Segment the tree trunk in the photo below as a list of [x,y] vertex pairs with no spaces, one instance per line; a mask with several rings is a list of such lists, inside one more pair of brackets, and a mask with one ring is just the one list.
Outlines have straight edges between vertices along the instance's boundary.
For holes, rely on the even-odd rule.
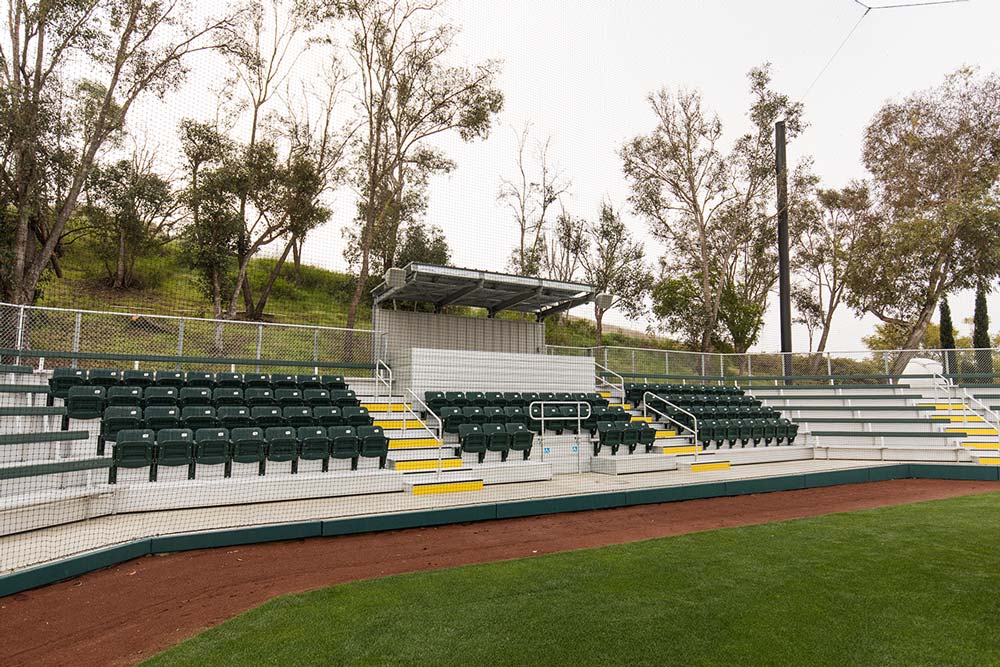
[[294,275],[296,281],[301,281],[301,271],[300,273],[302,249],[304,238],[294,239],[293,237],[292,249],[293,253]]
[[595,313],[596,335],[596,341],[595,343],[597,347],[603,347],[603,317],[605,311],[595,305]]
[[[289,253],[293,249],[295,242],[294,237],[286,246],[282,254],[276,262],[263,288],[260,296],[252,311],[252,318],[258,320],[263,319],[264,310],[271,291],[276,280],[279,275]],[[248,317],[250,317],[250,311],[248,311]]]
[[113,284],[113,289],[125,289],[126,260],[127,254],[124,229],[119,229],[118,242],[118,248],[115,277]]
[[888,374],[895,376],[901,375],[910,360],[915,356],[917,347],[922,339],[931,321],[936,305],[937,298],[924,305],[916,322],[910,332],[904,344],[904,350],[894,359]]
[[[213,296],[213,311],[215,320],[220,320],[222,316],[222,306],[221,283],[218,269],[213,267],[211,276]],[[217,322],[214,329],[214,338],[213,345],[215,354],[222,355],[224,347],[222,322]]]

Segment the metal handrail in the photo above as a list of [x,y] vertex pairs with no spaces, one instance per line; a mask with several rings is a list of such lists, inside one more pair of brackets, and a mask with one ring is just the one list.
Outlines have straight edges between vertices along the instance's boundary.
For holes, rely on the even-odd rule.
[[594,362],[595,367],[619,379],[620,384],[616,385],[604,378],[599,374],[595,374],[595,379],[613,389],[618,389],[622,396],[622,399],[625,400],[624,377],[607,367],[595,361]]
[[[376,359],[375,366],[375,398],[377,402],[380,397],[379,392],[379,383],[385,385],[387,392],[389,411],[391,414],[393,412],[391,399],[392,395],[392,370],[385,362],[380,359]],[[388,379],[382,373],[383,367]]]
[[[438,462],[437,473],[438,479],[440,479],[443,467],[443,420],[415,393],[413,389],[407,389],[408,392],[412,398],[412,402],[408,405],[404,400],[404,408],[411,413],[416,420],[423,428],[429,432],[434,433],[424,420],[421,419],[412,408],[414,403],[419,404],[422,409],[421,411],[435,419],[437,423],[437,435],[435,436],[438,446]],[[403,422],[405,431],[406,421],[405,416]]]
[[[672,423],[683,429],[691,432],[694,439],[694,455],[696,462],[698,457],[699,442],[698,437],[698,419],[693,413],[671,402],[659,395],[648,391],[643,394],[643,415],[646,416],[646,409],[650,410]],[[690,417],[692,421],[693,427],[689,427],[683,424],[650,405],[648,400],[650,397],[659,400],[667,406],[672,408]]]
[[[541,459],[544,463],[545,413],[545,406],[550,405],[571,405],[577,407],[577,419],[576,440],[578,459],[578,472],[582,471],[582,465],[580,459],[582,455],[580,448],[580,434],[582,430],[582,423],[592,416],[592,406],[586,401],[543,401],[533,401],[528,404],[527,418],[541,422],[539,437],[539,443],[541,450]],[[532,415],[532,406],[540,406],[539,415],[538,419]],[[580,406],[587,406],[587,416],[581,416]],[[560,422],[564,419],[559,418]]]
[[[948,402],[948,414],[952,417],[953,407],[952,399],[956,398],[962,401],[963,408],[971,404],[978,407],[972,409],[983,418],[983,424],[995,430],[996,448],[1000,454],[1000,415],[980,399],[969,393],[966,388],[956,385],[941,374],[934,372],[935,403],[938,402],[939,390],[944,391]],[[964,409],[962,423],[963,427],[968,427],[968,409]],[[955,391],[960,392],[958,396],[951,395]],[[981,412],[986,415],[979,414]]]

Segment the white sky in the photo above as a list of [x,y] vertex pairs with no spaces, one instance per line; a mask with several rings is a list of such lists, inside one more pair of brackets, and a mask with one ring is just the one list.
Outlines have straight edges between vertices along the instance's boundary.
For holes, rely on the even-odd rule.
[[[644,96],[661,86],[700,88],[707,105],[719,113],[729,139],[746,130],[747,70],[768,60],[773,64],[774,87],[798,100],[865,10],[851,0],[561,1],[507,0],[501,2],[452,2],[445,11],[461,28],[457,56],[468,62],[497,57],[504,62],[499,85],[507,97],[499,125],[487,140],[465,145],[456,139],[443,144],[458,169],[432,181],[427,221],[444,228],[457,266],[501,271],[516,241],[516,226],[496,198],[500,177],[514,170],[516,128],[530,121],[536,137],[553,136],[552,157],[573,184],[565,203],[570,213],[593,218],[605,198],[621,209],[631,229],[647,239],[647,255],[656,259],[662,251],[646,233],[646,224],[627,210],[628,190],[616,151],[627,138],[650,130],[654,124]],[[939,83],[945,74],[969,63],[990,72],[1000,70],[1000,52],[996,47],[996,28],[1000,23],[1000,1],[973,0],[965,4],[871,11],[804,101],[808,130],[788,148],[790,164],[810,154],[825,186],[838,187],[865,173],[859,159],[864,126],[883,102]],[[170,135],[178,117],[211,115],[213,102],[203,91],[217,85],[222,72],[207,64],[193,69],[188,86],[164,105],[147,105],[138,120],[153,140],[175,150]],[[335,219],[307,239],[306,262],[343,270],[341,227],[354,214],[349,191],[338,197]],[[875,318],[858,320],[845,309],[837,320],[828,349],[862,349],[861,337],[871,331]],[[962,334],[971,333],[972,294],[952,297],[953,316]],[[772,307],[757,349],[774,351],[779,345],[777,311]],[[996,332],[1000,309],[1000,293],[992,294],[989,303]],[[615,312],[607,321],[642,329],[647,323],[630,323]],[[795,329],[795,350],[807,348],[806,331]]]

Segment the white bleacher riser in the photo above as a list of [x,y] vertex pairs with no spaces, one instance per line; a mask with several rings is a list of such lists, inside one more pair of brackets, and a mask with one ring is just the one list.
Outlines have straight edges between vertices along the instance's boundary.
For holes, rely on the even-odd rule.
[[744,465],[801,460],[810,460],[814,458],[814,447],[807,445],[796,444],[776,446],[772,444],[771,446],[759,446],[755,448],[749,445],[743,449],[737,445],[734,449],[724,448],[720,450],[712,449],[707,451],[714,453],[727,460],[733,465]]
[[543,440],[536,434],[532,451],[532,459],[538,453],[540,460],[553,465],[553,469],[556,474],[564,474],[582,472],[590,472],[590,461],[593,451],[588,432],[584,432],[579,437],[565,434],[561,435],[546,433]]
[[787,395],[780,396],[759,397],[768,405],[779,409],[785,405],[806,404],[812,406],[889,406],[912,405],[913,398],[895,397],[891,396],[872,398],[856,398],[845,396],[804,397]]
[[952,436],[930,437],[923,436],[910,439],[903,437],[885,437],[856,434],[837,436],[824,435],[819,437],[819,443],[813,443],[820,445],[841,445],[878,447],[884,445],[895,447],[902,446],[913,449],[917,449],[941,447],[950,447],[958,445],[962,438]]
[[590,456],[589,466],[592,472],[602,474],[612,475],[631,474],[662,471],[671,471],[677,469],[677,457],[660,454],[646,454],[638,450],[633,454],[629,455],[624,449],[614,456],[602,449],[601,455],[597,457]]
[[745,393],[763,399],[777,396],[818,395],[843,396],[848,397],[858,395],[883,394],[890,396],[899,394],[910,395],[921,393],[911,388],[888,385],[873,385],[869,387],[840,389],[835,386],[823,385],[811,385],[807,388],[786,389],[779,387],[744,387]]
[[971,462],[973,460],[970,453],[962,448],[890,446],[885,447],[843,446],[816,446],[816,459],[843,460],[901,461]]
[[928,417],[934,414],[930,411],[910,409],[890,410],[867,410],[863,407],[847,410],[832,410],[810,409],[810,406],[805,406],[800,409],[777,406],[772,406],[782,411],[782,415],[797,422],[806,421],[810,418],[834,418],[838,417],[851,418],[903,418]]
[[541,392],[594,392],[594,359],[587,357],[491,352],[477,352],[458,350],[440,350],[413,348],[408,355],[408,375],[411,388],[422,398],[425,391],[496,391]]
[[935,433],[943,433],[944,427],[953,425],[946,422],[937,423],[933,422],[862,422],[858,421],[850,422],[820,422],[807,419],[796,420],[801,432],[810,431],[835,431],[848,433],[856,433],[860,431],[884,430],[896,432]]

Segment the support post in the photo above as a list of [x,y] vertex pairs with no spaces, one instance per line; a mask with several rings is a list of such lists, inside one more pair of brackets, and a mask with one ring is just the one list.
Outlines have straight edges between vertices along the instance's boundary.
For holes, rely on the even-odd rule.
[[[184,319],[180,319],[178,325],[178,331],[177,354],[178,357],[183,357],[184,345]],[[175,369],[179,372],[182,368],[180,362],[175,365]]]
[[[78,311],[75,315],[74,320],[74,328],[72,346],[72,352],[80,352],[81,325],[82,321],[82,313]],[[71,361],[71,368],[78,368],[78,359],[74,358]]]
[[[777,204],[779,259],[779,298],[781,347],[783,363],[783,374],[787,377],[792,375],[791,303],[788,206],[788,180],[786,154],[785,121],[778,121],[775,126],[775,150],[777,193]],[[790,384],[791,380],[785,379],[786,383]]]

